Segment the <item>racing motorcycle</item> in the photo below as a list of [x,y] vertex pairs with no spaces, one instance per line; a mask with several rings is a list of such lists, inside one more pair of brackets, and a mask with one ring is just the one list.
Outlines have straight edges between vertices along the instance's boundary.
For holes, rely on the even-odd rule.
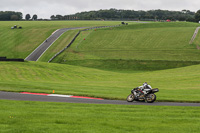
[[153,103],[156,99],[156,95],[153,93],[159,92],[159,89],[158,88],[154,89],[150,89],[146,91],[146,94],[144,94],[144,92],[139,88],[134,88],[131,92],[131,94],[127,97],[127,101],[130,102],[137,101],[141,101],[145,102],[145,101],[149,103]]

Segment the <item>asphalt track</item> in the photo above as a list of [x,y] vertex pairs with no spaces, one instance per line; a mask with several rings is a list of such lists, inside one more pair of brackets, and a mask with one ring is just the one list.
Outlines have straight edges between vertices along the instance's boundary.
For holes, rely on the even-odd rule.
[[77,29],[81,29],[86,28],[88,27],[77,27],[75,28],[66,28],[60,29],[56,31],[47,39],[38,47],[27,57],[26,56],[25,60],[30,61],[37,61],[48,48],[58,39],[61,35],[67,31]]
[[157,106],[198,106],[199,108],[200,104],[200,103],[184,103],[166,102],[158,102],[150,103],[140,102],[136,102],[128,103],[127,101],[119,100],[108,100],[100,99],[102,100],[96,99],[79,98],[61,97],[51,96],[37,95],[23,94],[19,93],[7,92],[0,91],[0,99],[12,100],[23,101],[33,101],[50,102],[58,102],[75,103],[79,103],[96,104],[105,104],[122,105],[140,105]]

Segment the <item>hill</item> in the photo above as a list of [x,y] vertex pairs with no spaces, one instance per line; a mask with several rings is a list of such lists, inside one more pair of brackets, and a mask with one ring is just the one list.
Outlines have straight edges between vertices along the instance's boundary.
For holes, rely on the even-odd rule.
[[[6,56],[9,58],[25,58],[36,48],[52,34],[55,30],[63,28],[78,27],[102,26],[107,25],[113,25],[121,23],[119,22],[115,22],[95,21],[1,21],[0,24],[0,48],[1,46],[0,53],[0,57],[2,56]],[[12,31],[11,27],[15,25],[17,25],[22,27],[22,29],[13,29]]]
[[53,62],[60,63],[65,63],[75,65],[79,65],[88,67],[92,67],[104,69],[145,70],[157,70],[173,68],[195,64],[199,64],[200,58],[200,52],[196,49],[196,45],[188,45],[196,27],[200,25],[195,23],[179,22],[175,23],[157,23],[133,24],[129,23],[129,26],[123,26],[114,28],[100,29],[81,32],[80,36],[76,40],[71,47],[62,54],[56,58]]

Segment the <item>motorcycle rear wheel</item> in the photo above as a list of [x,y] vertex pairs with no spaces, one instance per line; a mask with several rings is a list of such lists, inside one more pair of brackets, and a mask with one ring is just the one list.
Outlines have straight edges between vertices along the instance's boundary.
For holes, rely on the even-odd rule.
[[130,94],[127,98],[127,102],[133,102],[135,98],[136,97],[132,94]]
[[153,103],[156,99],[156,95],[152,93],[153,94],[149,94],[146,98],[146,101],[149,103]]

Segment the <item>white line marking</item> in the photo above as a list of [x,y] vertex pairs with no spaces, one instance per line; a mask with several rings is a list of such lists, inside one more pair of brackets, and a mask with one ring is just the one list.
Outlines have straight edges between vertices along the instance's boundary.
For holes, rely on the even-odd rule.
[[63,95],[55,94],[51,94],[47,96],[58,97],[71,97],[73,95]]

